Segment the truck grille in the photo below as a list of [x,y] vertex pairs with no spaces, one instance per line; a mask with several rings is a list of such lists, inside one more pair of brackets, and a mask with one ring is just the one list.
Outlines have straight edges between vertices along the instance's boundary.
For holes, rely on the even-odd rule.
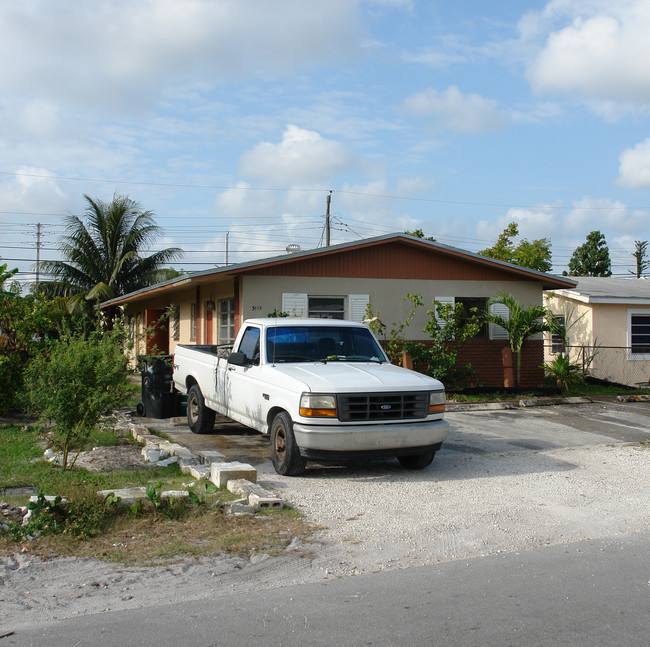
[[343,395],[337,395],[338,407],[338,417],[340,421],[354,421],[393,420],[425,418],[428,412],[429,392],[416,392],[414,393],[382,393]]

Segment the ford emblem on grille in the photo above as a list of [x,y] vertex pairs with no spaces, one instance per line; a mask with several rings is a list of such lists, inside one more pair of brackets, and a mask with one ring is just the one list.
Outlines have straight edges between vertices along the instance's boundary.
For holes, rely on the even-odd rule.
[[391,405],[387,404],[384,404],[379,407],[383,410],[390,410],[392,408]]

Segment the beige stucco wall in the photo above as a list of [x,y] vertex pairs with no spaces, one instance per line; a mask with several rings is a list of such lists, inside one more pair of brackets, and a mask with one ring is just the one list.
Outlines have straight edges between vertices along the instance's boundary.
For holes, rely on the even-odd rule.
[[350,294],[368,294],[373,311],[379,311],[382,322],[390,328],[393,323],[401,323],[407,318],[412,302],[404,300],[407,293],[422,295],[426,307],[419,310],[405,336],[409,339],[421,339],[424,326],[427,320],[426,312],[435,297],[491,297],[502,291],[512,294],[524,307],[540,304],[542,299],[541,285],[530,282],[442,281],[385,279],[343,279],[300,277],[261,277],[249,276],[242,279],[242,290],[241,315],[242,319],[265,316],[276,308],[281,311],[283,292],[306,293],[313,296],[346,296]]
[[[189,285],[171,294],[154,295],[127,305],[125,313],[127,317],[133,315],[138,323],[137,339],[139,343],[134,354],[144,354],[144,310],[166,310],[171,306],[178,306],[180,310],[180,337],[177,341],[173,339],[173,328],[171,318],[169,326],[169,354],[173,354],[176,344],[206,343],[207,339],[206,328],[206,315],[207,303],[211,300],[218,304],[219,299],[234,297],[234,282],[231,278],[226,280],[200,286],[200,326],[199,339],[191,339],[191,304],[196,301],[196,286]],[[212,343],[220,343],[217,336],[218,328],[218,311],[216,307],[213,313],[212,330]]]
[[[556,314],[564,314],[567,318],[568,334],[571,359],[582,363],[585,351],[588,359],[593,356],[589,370],[592,376],[618,383],[631,385],[646,382],[650,379],[650,360],[634,358],[627,350],[630,345],[628,315],[631,308],[634,312],[647,311],[650,315],[650,307],[605,303],[585,303],[558,295],[546,295],[546,304]],[[549,336],[548,345],[545,349],[545,361],[552,359]],[[576,348],[583,346],[587,349]]]

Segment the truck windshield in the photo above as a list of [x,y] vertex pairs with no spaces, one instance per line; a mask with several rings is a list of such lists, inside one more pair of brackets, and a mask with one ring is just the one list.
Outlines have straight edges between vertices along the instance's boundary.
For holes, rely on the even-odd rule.
[[267,361],[271,363],[329,361],[364,362],[385,362],[387,358],[369,331],[364,328],[331,325],[313,326],[287,325],[267,329],[266,346]]

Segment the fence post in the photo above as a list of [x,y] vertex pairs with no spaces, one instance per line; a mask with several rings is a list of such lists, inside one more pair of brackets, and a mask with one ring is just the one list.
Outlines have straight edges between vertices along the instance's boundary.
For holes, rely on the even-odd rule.
[[504,374],[504,388],[511,388],[515,386],[512,352],[509,346],[502,347],[502,359]]

